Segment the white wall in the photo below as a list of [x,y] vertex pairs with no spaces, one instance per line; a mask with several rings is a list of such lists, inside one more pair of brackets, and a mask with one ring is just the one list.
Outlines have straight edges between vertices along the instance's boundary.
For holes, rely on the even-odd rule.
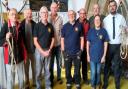
[[[25,3],[23,2],[27,0],[8,0],[8,7],[11,8],[16,8],[18,12],[19,12],[24,4]],[[7,12],[5,7],[2,5],[2,8],[3,12]],[[29,4],[28,6],[29,2],[30,1],[27,1],[27,5],[25,5],[25,8],[29,8]],[[5,0],[0,0],[4,3],[5,3]]]
[[69,0],[68,3],[68,9],[71,10],[79,11],[80,8],[85,8],[85,6],[86,0]]

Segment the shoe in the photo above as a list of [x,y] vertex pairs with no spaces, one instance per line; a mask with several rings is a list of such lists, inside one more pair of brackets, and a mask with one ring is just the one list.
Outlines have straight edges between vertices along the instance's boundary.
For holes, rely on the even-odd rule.
[[71,84],[67,84],[67,89],[71,89],[72,85],[71,87]]
[[81,88],[80,84],[76,84],[76,89],[81,89]]
[[28,86],[26,86],[25,89],[30,89],[30,87]]
[[48,89],[52,89],[50,86],[49,88],[45,88]]
[[92,89],[97,89],[94,87],[92,87]]
[[36,84],[32,84],[32,87],[36,87]]
[[71,86],[67,86],[67,89],[71,89]]
[[77,87],[75,88],[77,89],[81,89],[81,87],[79,86]]
[[88,80],[84,80],[84,83],[87,85],[89,85],[90,81]]
[[53,89],[54,84],[55,83],[51,82],[51,86]]
[[61,79],[57,79],[57,82],[59,82],[59,84],[63,84],[63,80]]

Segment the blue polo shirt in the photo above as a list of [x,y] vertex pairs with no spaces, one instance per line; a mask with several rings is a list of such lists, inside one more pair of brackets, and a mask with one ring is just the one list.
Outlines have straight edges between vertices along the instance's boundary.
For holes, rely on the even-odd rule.
[[66,53],[68,53],[70,55],[76,55],[77,52],[80,51],[80,37],[84,36],[83,35],[83,31],[82,24],[81,24],[77,22],[76,21],[74,25],[73,25],[68,22],[63,26],[63,27],[61,31],[61,37],[64,38],[64,45]]
[[102,28],[98,30],[94,29],[96,28],[91,28],[88,33],[87,36],[87,41],[91,42],[90,43],[90,48],[89,53],[90,51],[89,55],[90,53],[90,60],[94,62],[99,63],[100,62],[104,52],[104,42],[108,42],[109,40],[109,38],[107,32],[104,28]]

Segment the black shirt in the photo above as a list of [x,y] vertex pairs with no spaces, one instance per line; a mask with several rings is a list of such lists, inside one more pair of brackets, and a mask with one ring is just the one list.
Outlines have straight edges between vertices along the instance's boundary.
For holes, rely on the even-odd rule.
[[38,41],[38,42],[43,49],[49,49],[49,48],[51,44],[52,39],[54,36],[54,31],[53,26],[49,23],[46,25],[45,25],[41,22],[40,22],[36,24],[34,30],[34,37],[37,37]]
[[5,36],[7,32],[8,31],[3,30],[6,29],[8,29],[8,25],[9,24],[5,23],[2,28],[0,32],[0,47],[2,47],[5,42],[5,38],[6,40]]
[[[12,39],[10,38],[9,40],[11,45],[13,45],[13,51],[16,63],[18,63],[22,61],[23,61],[24,57],[23,58],[24,52],[23,45],[25,44],[21,41],[23,40],[21,33],[21,31],[19,28],[17,32],[15,27],[8,27],[8,23],[4,23],[0,33],[0,40],[2,47],[3,45],[6,41],[6,33],[10,31],[12,34],[13,38],[13,42],[12,44]],[[11,61],[11,57],[9,54],[8,62],[10,65]]]

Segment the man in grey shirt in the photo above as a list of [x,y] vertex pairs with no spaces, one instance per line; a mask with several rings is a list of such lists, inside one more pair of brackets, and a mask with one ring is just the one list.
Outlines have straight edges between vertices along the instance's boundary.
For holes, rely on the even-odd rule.
[[54,33],[55,39],[54,46],[52,51],[52,55],[51,59],[52,57],[51,61],[50,70],[51,74],[50,78],[53,85],[54,75],[54,70],[53,72],[54,68],[54,60],[56,57],[57,69],[57,81],[61,84],[62,84],[61,75],[61,58],[60,43],[60,39],[61,35],[60,37],[61,34],[60,33],[63,25],[63,21],[61,17],[61,16],[58,15],[57,10],[58,12],[58,7],[57,3],[53,2],[51,5],[50,10],[51,8],[51,13],[49,19],[50,23],[53,25],[54,29]]

